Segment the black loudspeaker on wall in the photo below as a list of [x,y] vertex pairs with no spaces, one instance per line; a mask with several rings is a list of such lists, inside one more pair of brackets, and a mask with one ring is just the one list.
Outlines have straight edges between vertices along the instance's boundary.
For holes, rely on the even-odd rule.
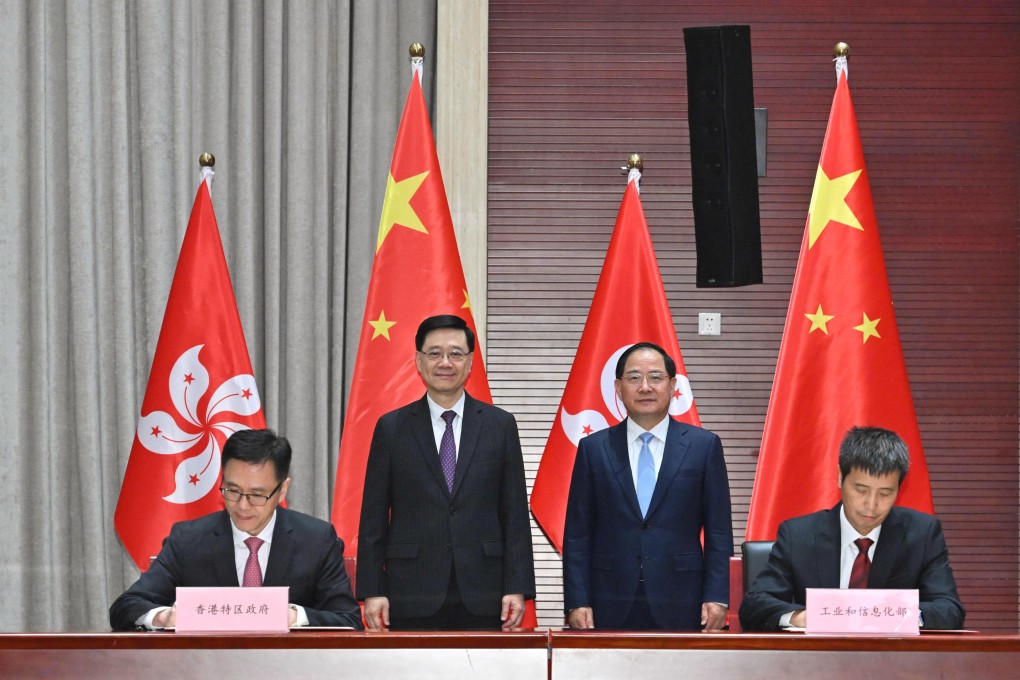
[[692,169],[692,194],[697,254],[697,287],[733,287],[763,282],[762,266],[750,33],[749,25],[684,28],[687,67],[688,115]]

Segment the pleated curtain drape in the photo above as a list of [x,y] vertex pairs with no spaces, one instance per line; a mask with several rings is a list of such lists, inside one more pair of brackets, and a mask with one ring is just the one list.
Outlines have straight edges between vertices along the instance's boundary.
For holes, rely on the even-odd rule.
[[[329,518],[345,394],[353,365],[394,135],[410,79],[407,46],[418,40],[435,54],[436,0],[209,1],[205,0],[0,0],[0,442],[6,474],[0,484],[0,631],[108,630],[107,607],[138,574],[113,529],[113,515],[180,246],[198,183],[198,155],[207,150],[217,157],[212,196],[246,339],[268,424],[289,438],[294,450],[290,507]],[[426,98],[432,104],[434,59],[426,58]]]

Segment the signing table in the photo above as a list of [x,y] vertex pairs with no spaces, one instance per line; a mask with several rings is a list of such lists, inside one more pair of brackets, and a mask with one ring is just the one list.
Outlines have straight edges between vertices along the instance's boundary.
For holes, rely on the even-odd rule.
[[0,635],[0,678],[124,678],[209,680],[311,678],[378,680],[388,678],[484,678],[516,680],[548,677],[548,633],[372,633],[306,630],[284,634],[234,635],[191,635],[162,632],[132,633],[35,635],[29,634]]
[[965,678],[969,680],[1016,677],[1020,664],[1020,636],[984,636],[964,633],[928,634],[906,638],[813,636],[795,633],[759,634],[682,634],[630,633],[626,634],[557,632],[552,635],[552,679],[557,680],[604,678],[628,678],[634,680],[648,680],[654,678],[817,678],[825,680],[878,680],[882,678]]
[[244,635],[176,635],[172,633],[0,634],[0,678],[114,678],[118,677],[223,679],[360,677],[372,680],[391,678],[579,679],[614,678],[649,680],[656,678],[761,678],[798,677],[836,679],[918,678],[955,677],[970,679],[1016,677],[1020,662],[1020,637],[971,634],[929,634],[904,638],[815,636],[799,634],[682,634],[583,632],[443,633],[372,633],[305,630],[282,634]]

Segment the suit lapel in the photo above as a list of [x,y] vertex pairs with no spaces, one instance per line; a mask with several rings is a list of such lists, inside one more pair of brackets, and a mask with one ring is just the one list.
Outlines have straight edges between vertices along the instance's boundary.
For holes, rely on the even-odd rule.
[[631,510],[640,520],[642,516],[636,492],[633,474],[630,466],[629,451],[627,436],[627,419],[612,427],[607,441],[607,460],[618,483],[621,491]]
[[217,583],[221,586],[228,587],[236,587],[240,585],[238,579],[233,540],[233,535],[228,513],[224,510],[221,514],[221,519],[214,531],[213,551],[214,551],[212,562],[215,570]]
[[651,516],[663,501],[674,478],[681,467],[689,451],[689,445],[685,436],[687,430],[679,423],[670,418],[663,450],[663,456],[647,515]]
[[840,531],[839,514],[841,510],[841,504],[837,504],[824,518],[814,537],[815,545],[812,553],[816,561],[815,568],[818,587],[838,588],[840,581]]
[[478,446],[478,442],[482,428],[482,404],[465,393],[465,402],[463,412],[463,420],[461,426],[460,444],[457,450],[457,460],[455,470],[455,476],[451,496],[455,496],[462,484]]
[[439,453],[436,445],[434,431],[431,419],[431,415],[425,395],[420,400],[412,403],[409,409],[408,420],[411,433],[418,446],[418,450],[435,479],[445,493],[449,494],[439,458]]
[[288,572],[291,558],[295,551],[296,546],[292,534],[292,526],[289,519],[288,511],[283,508],[278,507],[276,511],[276,523],[274,528],[267,566],[263,579],[263,586],[279,586],[288,585],[285,576]]
[[900,546],[906,545],[905,536],[906,530],[901,516],[894,506],[882,526],[869,574],[868,588],[884,588],[889,581],[893,570],[897,564],[902,563],[897,554]]

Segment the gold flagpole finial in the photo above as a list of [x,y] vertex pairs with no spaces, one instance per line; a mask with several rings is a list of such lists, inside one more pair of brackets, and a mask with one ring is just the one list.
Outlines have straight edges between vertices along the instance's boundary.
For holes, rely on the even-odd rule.
[[199,160],[199,165],[202,167],[207,167],[212,168],[215,164],[215,159],[214,155],[208,152],[205,152],[200,155]]
[[415,42],[410,45],[409,49],[409,53],[411,57],[416,57],[423,58],[425,55],[425,49],[423,45],[419,42]]
[[643,161],[640,155],[635,153],[629,156],[627,162],[627,166],[620,169],[626,173],[628,185],[633,182],[640,193],[640,180],[643,173]]
[[838,84],[841,73],[844,77],[848,77],[848,64],[849,46],[844,42],[840,42],[835,45],[833,51],[837,82]]

